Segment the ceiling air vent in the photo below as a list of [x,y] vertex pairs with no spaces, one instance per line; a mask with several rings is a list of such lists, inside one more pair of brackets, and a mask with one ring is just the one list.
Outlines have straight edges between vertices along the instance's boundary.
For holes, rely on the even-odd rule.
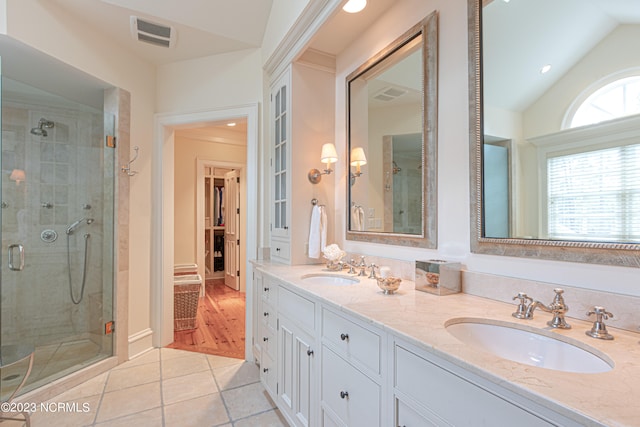
[[135,16],[130,16],[130,25],[132,36],[138,41],[169,48],[175,46],[175,29],[156,23],[141,19]]
[[407,93],[406,90],[395,87],[387,87],[374,95],[373,98],[382,101],[390,101],[399,97]]

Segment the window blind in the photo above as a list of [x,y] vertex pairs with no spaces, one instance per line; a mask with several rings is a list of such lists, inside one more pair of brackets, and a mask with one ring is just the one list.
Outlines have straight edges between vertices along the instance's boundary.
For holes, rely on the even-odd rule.
[[582,240],[610,242],[640,242],[640,144],[635,144],[547,158],[548,207],[548,236],[552,239]]

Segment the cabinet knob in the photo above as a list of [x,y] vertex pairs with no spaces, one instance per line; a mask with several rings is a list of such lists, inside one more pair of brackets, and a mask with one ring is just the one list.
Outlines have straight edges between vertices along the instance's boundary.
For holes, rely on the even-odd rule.
[[307,355],[310,356],[314,354],[314,351],[310,349],[308,350],[307,351]]
[[269,312],[264,312],[263,315],[265,317],[269,316]]
[[267,342],[268,341],[268,337],[263,337],[263,342]]
[[262,289],[266,292],[268,292],[270,290],[269,287],[265,287]]
[[266,373],[267,373],[269,369],[267,368],[263,368],[263,372]]
[[284,228],[283,226],[284,230],[288,230],[288,226],[284,226]]
[[280,248],[276,248],[276,252],[279,252],[280,250]]
[[344,341],[348,341],[349,339],[349,335],[344,333],[343,332],[340,336],[341,340]]
[[340,397],[343,399],[348,399],[349,395],[348,391],[341,391],[340,393]]

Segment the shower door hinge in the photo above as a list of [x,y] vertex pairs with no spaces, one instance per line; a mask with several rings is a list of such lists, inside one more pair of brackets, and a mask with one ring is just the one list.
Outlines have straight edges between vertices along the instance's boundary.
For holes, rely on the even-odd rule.
[[115,323],[114,321],[110,321],[105,323],[105,335],[108,335],[114,332],[115,330]]
[[111,135],[107,135],[106,138],[106,146],[110,148],[115,148],[116,146],[116,137]]

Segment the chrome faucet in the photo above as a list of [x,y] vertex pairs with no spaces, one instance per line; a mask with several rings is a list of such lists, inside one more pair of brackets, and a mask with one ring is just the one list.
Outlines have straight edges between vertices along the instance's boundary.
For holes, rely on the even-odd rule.
[[361,255],[360,262],[358,265],[358,266],[360,269],[358,276],[366,276],[366,266],[365,257]]
[[555,296],[552,303],[548,305],[548,306],[539,301],[533,301],[528,307],[523,318],[528,319],[532,319],[534,310],[539,307],[543,311],[552,313],[553,318],[546,324],[554,328],[569,329],[572,327],[565,321],[565,314],[569,311],[569,307],[566,304],[562,296],[564,290],[560,288],[554,288]]
[[355,268],[357,265],[355,264],[355,260],[352,258],[349,262],[345,262],[341,261],[339,263],[342,267],[343,268],[349,268],[347,274],[357,274],[355,270]]
[[589,316],[594,314],[596,315],[596,319],[590,331],[586,331],[586,335],[590,336],[594,338],[608,340],[612,340],[615,338],[610,334],[609,334],[604,323],[603,319],[606,320],[613,317],[613,314],[607,311],[604,307],[600,306],[594,306],[593,310],[586,313],[588,317]]
[[370,270],[370,274],[369,274],[368,278],[373,279],[377,279],[377,276],[375,270],[375,269],[379,267],[374,263],[371,263],[369,266]]
[[516,311],[511,315],[514,317],[520,319],[527,319],[527,310],[529,306],[533,301],[533,299],[523,292],[519,292],[515,297],[514,295],[513,300],[519,299],[519,303]]

